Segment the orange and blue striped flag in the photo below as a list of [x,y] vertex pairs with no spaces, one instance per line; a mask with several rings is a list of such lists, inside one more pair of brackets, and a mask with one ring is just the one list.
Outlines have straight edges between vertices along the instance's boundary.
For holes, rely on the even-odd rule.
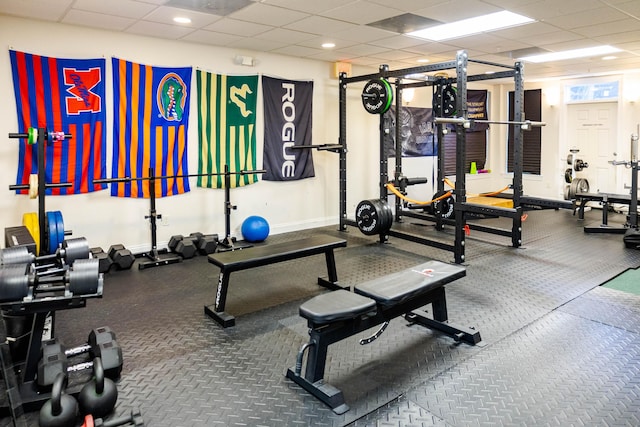
[[131,177],[131,181],[111,185],[111,195],[121,197],[150,198],[149,180],[138,180],[134,178],[149,177],[152,169],[155,176],[164,178],[155,180],[154,192],[157,197],[164,197],[189,192],[187,149],[187,136],[189,113],[189,92],[192,71],[191,67],[177,68],[165,68],[139,64],[112,57],[114,104],[114,127],[112,177]]
[[[49,132],[62,132],[73,135],[69,140],[45,142],[45,167],[44,176],[47,183],[72,183],[71,187],[46,188],[46,195],[65,195],[92,192],[106,188],[106,184],[93,184],[94,179],[104,178],[106,174],[106,136],[104,129],[106,118],[104,103],[105,93],[105,59],[64,59],[41,56],[10,50],[10,56],[18,121],[18,133],[26,133],[29,128],[41,128]],[[26,140],[20,140],[17,179],[17,184],[28,184],[30,174],[38,174],[38,144],[29,145]],[[27,194],[29,190],[16,190],[20,194]]]

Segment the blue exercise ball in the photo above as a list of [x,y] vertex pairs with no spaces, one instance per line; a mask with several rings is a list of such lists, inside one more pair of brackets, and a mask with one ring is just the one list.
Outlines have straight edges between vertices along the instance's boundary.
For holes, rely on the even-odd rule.
[[257,216],[248,216],[243,222],[241,228],[241,232],[245,241],[252,242],[259,242],[263,241],[268,237],[270,229],[267,221],[263,217]]

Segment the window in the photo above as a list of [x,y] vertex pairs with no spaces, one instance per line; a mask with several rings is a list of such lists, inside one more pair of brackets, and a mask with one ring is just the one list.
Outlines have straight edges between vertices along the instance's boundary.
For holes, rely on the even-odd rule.
[[[523,173],[540,175],[541,171],[541,127],[534,127],[528,131],[523,131]],[[534,90],[524,90],[524,105],[525,119],[533,121],[542,121],[541,116],[541,88]],[[507,172],[513,172],[513,152],[514,126],[509,126],[507,146],[508,159]],[[515,94],[512,90],[509,94],[509,121],[514,120],[514,100]]]

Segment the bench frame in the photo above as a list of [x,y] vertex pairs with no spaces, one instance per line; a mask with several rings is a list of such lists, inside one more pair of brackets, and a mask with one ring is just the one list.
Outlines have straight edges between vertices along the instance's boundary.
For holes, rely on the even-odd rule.
[[[295,367],[287,369],[286,376],[314,396],[330,407],[337,414],[342,414],[350,409],[345,402],[342,391],[323,380],[325,370],[328,347],[332,344],[403,315],[409,321],[441,332],[452,337],[457,341],[475,345],[481,341],[480,332],[473,329],[460,327],[450,324],[448,320],[445,291],[444,285],[466,275],[464,269],[461,273],[444,278],[440,286],[429,291],[420,294],[404,302],[386,307],[376,304],[374,313],[368,313],[352,319],[334,321],[327,323],[317,323],[308,319],[309,332],[310,338],[309,342],[303,345],[298,355],[298,359]],[[417,309],[429,304],[432,306],[433,318],[429,318],[425,312]],[[303,355],[308,350],[306,367],[304,376],[301,375]]]
[[204,313],[225,328],[235,326],[235,317],[225,312],[225,308],[231,272],[263,266],[324,253],[327,267],[328,279],[318,276],[318,284],[332,290],[343,289],[338,283],[335,259],[333,249],[347,246],[346,240],[325,236],[315,236],[309,238],[288,242],[245,249],[241,250],[243,258],[248,254],[253,254],[257,256],[239,261],[224,261],[224,259],[233,258],[233,254],[241,251],[215,253],[208,256],[208,262],[220,267],[215,304],[204,307]]

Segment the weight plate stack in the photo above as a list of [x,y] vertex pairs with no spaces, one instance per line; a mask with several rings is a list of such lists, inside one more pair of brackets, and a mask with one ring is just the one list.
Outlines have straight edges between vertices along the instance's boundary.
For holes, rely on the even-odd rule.
[[388,81],[382,78],[369,80],[365,85],[361,96],[363,105],[366,111],[372,114],[383,114],[390,109],[393,99],[393,92],[391,86]]
[[369,200],[364,200],[359,203],[356,208],[356,222],[358,227],[363,234],[367,235],[384,234],[391,228],[393,220],[393,212],[387,202],[379,199],[373,199]]

